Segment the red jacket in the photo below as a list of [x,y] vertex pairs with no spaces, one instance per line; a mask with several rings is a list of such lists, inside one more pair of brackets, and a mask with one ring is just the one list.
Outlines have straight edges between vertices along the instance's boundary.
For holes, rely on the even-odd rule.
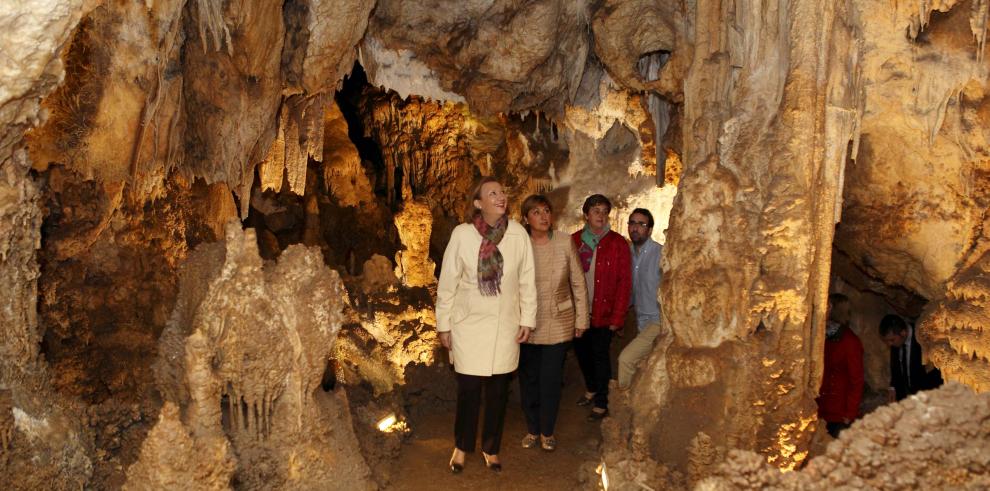
[[[610,230],[599,242],[595,261],[594,296],[591,306],[591,327],[623,326],[632,288],[632,268],[630,248],[625,239],[619,234]],[[582,246],[581,229],[571,235],[577,248]]]
[[857,419],[864,385],[863,348],[861,341],[855,333],[846,327],[842,327],[838,340],[825,340],[823,378],[818,401],[818,415],[827,422],[842,422],[844,418],[850,421]]

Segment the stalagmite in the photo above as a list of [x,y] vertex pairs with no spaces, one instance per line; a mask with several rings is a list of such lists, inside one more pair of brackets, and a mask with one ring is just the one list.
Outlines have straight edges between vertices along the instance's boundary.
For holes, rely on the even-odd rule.
[[[276,264],[261,265],[253,230],[242,231],[235,220],[227,224],[226,250],[211,246],[195,252],[180,285],[180,306],[192,301],[192,309],[175,310],[166,331],[157,368],[163,394],[180,396],[169,401],[190,415],[178,423],[190,429],[195,441],[227,438],[240,459],[249,454],[275,465],[283,456],[277,449],[289,442],[307,450],[304,457],[292,465],[306,467],[308,471],[270,476],[239,463],[238,478],[248,484],[291,488],[329,482],[328,473],[334,471],[327,461],[346,462],[358,472],[348,477],[334,476],[335,484],[368,488],[370,481],[367,466],[359,455],[342,455],[338,447],[327,448],[324,441],[335,438],[342,446],[354,445],[352,430],[344,426],[332,427],[321,407],[341,403],[333,399],[315,405],[312,400],[324,368],[323,363],[331,349],[343,316],[341,310],[347,299],[336,273],[326,270],[318,252],[298,246],[286,250]],[[166,479],[139,461],[130,482],[137,486],[144,486],[140,479]],[[230,426],[225,430],[215,408],[226,395]],[[207,264],[213,275],[205,283],[197,264]]]

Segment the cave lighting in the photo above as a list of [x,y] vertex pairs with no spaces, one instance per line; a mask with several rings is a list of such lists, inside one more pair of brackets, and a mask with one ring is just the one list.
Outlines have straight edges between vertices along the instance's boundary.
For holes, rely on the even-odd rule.
[[600,474],[601,478],[601,482],[602,488],[606,491],[608,491],[609,487],[609,482],[607,470],[607,466],[603,460],[596,470],[596,473]]
[[391,413],[377,422],[377,428],[382,432],[389,432],[398,421],[396,415],[393,413]]
[[399,420],[394,413],[390,413],[390,414],[378,421],[376,425],[379,430],[384,433],[408,433],[410,430],[405,421]]

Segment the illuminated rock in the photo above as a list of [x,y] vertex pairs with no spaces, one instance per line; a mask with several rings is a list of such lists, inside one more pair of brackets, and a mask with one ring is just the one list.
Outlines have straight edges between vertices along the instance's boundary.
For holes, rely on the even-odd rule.
[[698,484],[695,490],[759,489],[763,488],[825,490],[840,487],[882,489],[940,489],[961,487],[977,489],[990,485],[990,469],[987,464],[985,445],[990,433],[985,421],[990,415],[990,394],[977,394],[958,384],[951,384],[940,389],[921,393],[891,406],[881,408],[844,431],[837,440],[829,444],[825,454],[811,459],[801,471],[784,473],[766,463],[762,457],[752,452],[731,451],[725,464],[719,466],[712,477]]
[[395,215],[395,223],[402,243],[405,248],[396,254],[396,274],[406,287],[422,287],[436,284],[435,265],[429,254],[433,217],[429,206],[422,202],[408,199],[404,202],[402,211]]
[[[237,457],[236,479],[245,485],[281,488],[318,487],[334,483],[334,487],[359,489],[371,487],[371,476],[361,455],[346,450],[357,447],[343,391],[327,394],[319,388],[348,300],[337,274],[325,267],[318,250],[292,245],[281,254],[277,263],[262,264],[253,230],[242,231],[235,220],[227,225],[225,243],[212,244],[192,253],[180,280],[180,293],[170,322],[162,336],[156,372],[160,388],[167,401],[182,408],[182,424],[201,446],[226,437]],[[147,451],[141,458],[161,458],[161,451]],[[185,462],[182,448],[176,448],[175,461]],[[220,469],[207,474],[197,473],[197,478],[222,475]],[[144,474],[169,471],[168,467],[156,470],[141,470]],[[158,425],[176,424],[165,416]],[[139,462],[137,469],[149,469],[149,464]],[[340,468],[349,468],[352,472],[340,473]]]

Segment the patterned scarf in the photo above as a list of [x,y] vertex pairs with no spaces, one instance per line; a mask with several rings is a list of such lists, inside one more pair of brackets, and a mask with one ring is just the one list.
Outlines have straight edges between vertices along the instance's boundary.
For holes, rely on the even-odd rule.
[[594,256],[594,252],[602,238],[607,235],[610,230],[610,226],[606,224],[601,235],[597,235],[592,232],[590,227],[586,224],[581,235],[582,243],[578,250],[584,272],[588,272],[591,266],[591,262]]
[[478,213],[473,216],[473,225],[482,237],[482,241],[479,253],[478,269],[479,287],[481,294],[485,296],[494,296],[500,294],[500,284],[502,276],[504,262],[503,257],[497,247],[507,230],[507,216],[503,215],[493,227],[483,220],[482,214]]

